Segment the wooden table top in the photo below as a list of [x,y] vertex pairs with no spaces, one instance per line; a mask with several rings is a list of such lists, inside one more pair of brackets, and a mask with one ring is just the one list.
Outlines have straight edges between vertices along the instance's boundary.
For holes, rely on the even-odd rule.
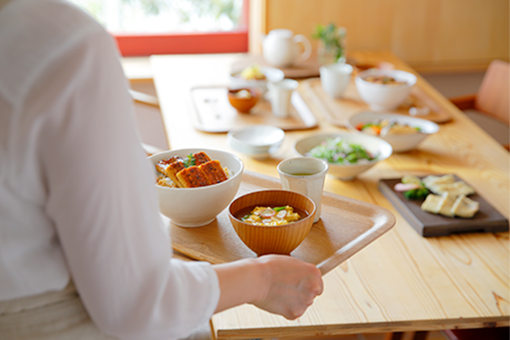
[[[390,210],[397,218],[396,227],[356,255],[324,276],[325,290],[303,316],[293,322],[263,311],[251,305],[236,307],[213,316],[212,323],[216,337],[220,339],[234,339],[294,336],[305,336],[417,330],[437,330],[449,328],[472,328],[509,325],[509,232],[461,234],[446,237],[424,238],[417,233],[377,188],[378,179],[400,177],[406,174],[454,173],[467,181],[502,214],[508,219],[510,202],[509,179],[509,153],[459,111],[408,66],[389,52],[350,52],[349,56],[364,64],[376,64],[381,61],[393,63],[396,68],[414,73],[418,76],[417,85],[452,115],[453,120],[440,126],[440,132],[429,137],[414,151],[393,155],[352,181],[341,181],[328,176],[324,190],[379,205]],[[223,149],[237,154],[244,161],[246,169],[278,178],[276,166],[283,159],[292,156],[292,145],[300,137],[321,132],[344,131],[328,123],[322,116],[320,110],[309,100],[309,106],[319,122],[319,127],[311,130],[287,132],[282,148],[269,159],[263,161],[251,159],[228,148],[225,134],[202,133],[194,128],[190,119],[190,88],[199,85],[227,84],[229,67],[244,56],[237,54],[219,54],[215,55],[183,55],[150,57],[156,85],[171,148],[202,147]],[[301,86],[299,91],[306,98]]]

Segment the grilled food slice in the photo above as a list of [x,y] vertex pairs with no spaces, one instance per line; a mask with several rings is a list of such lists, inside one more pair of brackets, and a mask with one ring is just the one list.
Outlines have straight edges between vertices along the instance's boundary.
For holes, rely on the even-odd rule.
[[182,186],[188,188],[205,186],[210,185],[204,173],[200,170],[198,166],[191,166],[183,169],[177,173],[177,177],[179,181]]
[[216,184],[227,180],[228,178],[219,161],[217,160],[212,160],[200,165],[199,164],[199,169],[203,172],[209,183],[210,184]]
[[158,172],[164,175],[166,175],[166,171],[169,165],[174,162],[181,158],[178,156],[172,156],[174,157],[163,159],[162,159],[156,164],[156,168]]
[[178,173],[184,169],[185,169],[185,166],[183,160],[179,158],[175,161],[169,164],[167,168],[166,167],[165,175],[169,177],[178,187],[183,187],[183,185],[180,181],[177,176]]
[[193,153],[193,157],[195,158],[195,165],[199,166],[200,165],[208,162],[212,160],[210,158],[206,153],[202,151],[194,154]]
[[451,209],[451,213],[458,216],[465,218],[472,218],[479,210],[479,203],[475,201],[470,199],[464,195],[460,195],[456,200],[454,204]]
[[441,195],[441,199],[439,201],[437,208],[436,208],[439,214],[450,217],[454,217],[454,213],[451,210],[453,205],[454,205],[456,198],[456,197],[447,192],[446,192]]
[[162,176],[157,179],[157,184],[161,186],[174,188],[177,187],[176,183],[170,179],[171,178],[164,176]]

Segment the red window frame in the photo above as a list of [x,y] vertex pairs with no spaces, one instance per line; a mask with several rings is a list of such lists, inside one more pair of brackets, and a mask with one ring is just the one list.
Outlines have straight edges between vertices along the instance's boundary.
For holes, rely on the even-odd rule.
[[112,34],[116,40],[119,49],[123,57],[136,56],[147,56],[155,54],[189,54],[212,53],[235,53],[248,51],[248,29],[249,7],[249,0],[243,0],[243,10],[239,29],[235,31],[225,32],[165,34]]

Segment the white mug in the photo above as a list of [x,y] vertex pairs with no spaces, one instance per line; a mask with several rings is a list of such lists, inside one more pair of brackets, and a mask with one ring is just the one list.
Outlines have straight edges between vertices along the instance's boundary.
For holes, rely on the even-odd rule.
[[313,200],[316,206],[316,213],[314,223],[319,221],[321,213],[321,201],[325,177],[328,171],[329,167],[328,163],[321,159],[309,157],[293,157],[285,160],[279,163],[277,168],[281,181],[283,189],[297,192],[305,195]]
[[268,83],[269,97],[272,107],[272,111],[275,116],[284,118],[289,116],[290,107],[291,103],[291,98],[293,91],[297,89],[299,84],[296,80],[288,79],[284,79],[274,83]]
[[329,64],[331,65],[322,66],[320,69],[320,78],[322,87],[325,92],[329,95],[334,98],[338,98],[342,96],[346,89],[350,81],[351,75],[353,71],[353,68],[350,64],[341,63]]

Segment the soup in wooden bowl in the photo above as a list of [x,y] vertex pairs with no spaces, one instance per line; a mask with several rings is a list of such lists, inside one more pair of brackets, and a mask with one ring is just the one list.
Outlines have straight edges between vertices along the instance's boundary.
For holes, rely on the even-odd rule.
[[316,208],[314,202],[308,197],[293,191],[272,189],[256,191],[238,197],[229,205],[229,218],[237,234],[244,244],[258,255],[273,254],[289,254],[301,244],[308,234],[312,226]]

